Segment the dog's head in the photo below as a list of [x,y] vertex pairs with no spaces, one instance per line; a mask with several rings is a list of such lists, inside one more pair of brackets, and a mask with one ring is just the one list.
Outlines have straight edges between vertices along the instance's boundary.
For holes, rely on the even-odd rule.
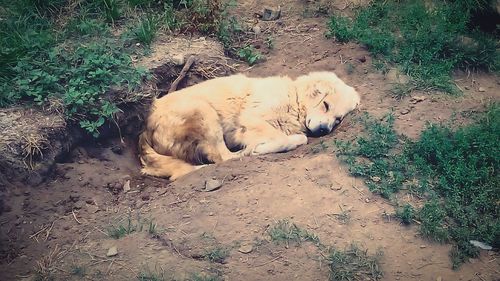
[[317,136],[328,134],[342,121],[345,115],[356,108],[360,102],[360,98],[355,89],[347,85],[332,72],[313,72],[306,75],[298,77],[294,82],[299,100],[306,112],[305,117],[304,124],[310,135]]

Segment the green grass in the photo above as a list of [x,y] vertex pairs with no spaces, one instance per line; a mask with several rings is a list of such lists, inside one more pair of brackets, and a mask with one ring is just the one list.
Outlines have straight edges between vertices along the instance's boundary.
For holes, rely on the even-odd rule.
[[245,61],[251,66],[255,64],[260,60],[263,58],[261,53],[252,46],[250,45],[246,45],[238,50],[237,53],[238,57],[244,61]]
[[352,244],[344,250],[339,250],[334,248],[330,250],[330,252],[327,258],[328,260],[330,271],[330,276],[329,280],[334,281],[367,280],[380,280],[383,276],[380,266],[380,259],[382,255],[382,252],[377,252],[374,256],[369,255],[367,250],[361,248],[354,244]]
[[420,231],[423,236],[436,241],[453,243],[452,260],[455,268],[469,258],[477,255],[479,251],[468,242],[472,240],[478,240],[497,247],[500,240],[500,207],[498,203],[500,199],[500,178],[498,174],[500,162],[500,105],[494,104],[474,123],[461,128],[452,128],[447,125],[429,125],[422,133],[418,140],[413,141],[396,134],[393,128],[393,118],[391,114],[381,121],[377,121],[366,116],[362,118],[367,132],[353,141],[336,141],[338,156],[347,163],[352,174],[364,178],[367,186],[370,190],[383,196],[395,200],[393,194],[402,191],[413,194],[426,201],[418,211],[407,205],[399,209],[396,214],[405,223],[410,223],[414,220],[421,222]]
[[[18,104],[30,106],[38,106],[48,110],[53,110],[64,114],[70,123],[78,125],[90,134],[98,136],[102,126],[113,119],[121,104],[138,101],[144,98],[144,94],[138,94],[142,83],[151,78],[148,72],[132,65],[130,55],[142,55],[142,51],[129,41],[140,42],[146,49],[153,43],[159,31],[178,31],[199,32],[210,35],[217,34],[219,25],[222,20],[223,6],[220,1],[205,1],[201,0],[183,1],[116,0],[91,1],[31,0],[21,1],[2,1],[0,12],[0,107],[6,107]],[[126,31],[121,35],[113,35],[122,30]]]
[[279,244],[284,242],[287,246],[291,243],[295,243],[299,245],[303,242],[308,241],[312,242],[317,245],[321,244],[320,243],[319,237],[315,234],[303,229],[299,227],[295,224],[286,219],[283,219],[278,221],[266,231],[272,241]]
[[451,77],[453,70],[458,69],[500,71],[500,55],[495,35],[487,34],[471,27],[471,11],[467,1],[446,2],[437,0],[433,1],[427,6],[421,1],[412,0],[398,1],[374,1],[371,5],[357,9],[353,19],[339,15],[332,16],[328,25],[329,31],[327,36],[335,38],[339,42],[355,41],[365,45],[376,59],[380,67],[380,60],[398,66],[402,73],[408,75],[410,79],[409,83],[396,85],[393,90],[394,95],[401,96],[417,89],[426,90],[437,90],[452,93],[459,92]]
[[224,263],[226,258],[229,257],[229,250],[226,248],[221,246],[217,246],[210,249],[207,249],[204,254],[204,258],[209,261],[213,263]]
[[[153,219],[147,220],[142,220],[138,214],[137,219],[134,220],[131,213],[129,213],[126,218],[124,222],[113,224],[107,229],[107,235],[112,238],[119,239],[124,237],[135,232],[147,231],[150,236],[154,237],[160,235],[160,231],[157,224],[155,223]],[[145,229],[144,224],[148,227]]]
[[72,265],[70,271],[71,275],[80,277],[81,278],[85,277],[86,275],[86,268],[82,266],[78,265]]

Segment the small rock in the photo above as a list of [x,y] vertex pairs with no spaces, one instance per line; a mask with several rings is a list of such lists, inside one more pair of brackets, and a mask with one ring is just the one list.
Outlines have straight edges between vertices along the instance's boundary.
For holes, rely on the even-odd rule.
[[116,246],[112,246],[114,247],[109,248],[107,253],[106,256],[108,257],[112,257],[117,255],[118,253],[117,247]]
[[427,99],[425,96],[413,96],[410,100],[411,103],[414,104],[421,102]]
[[259,35],[261,32],[261,27],[257,25],[252,28],[254,33],[256,34],[254,35]]
[[487,90],[485,88],[481,87],[479,87],[478,91],[480,92],[484,92]]
[[338,191],[342,189],[342,186],[338,185],[340,186],[336,186],[332,185],[329,187],[333,190],[334,190]]
[[180,66],[184,65],[185,63],[185,56],[182,54],[177,54],[172,57],[172,62],[177,65]]
[[124,184],[123,185],[123,189],[125,193],[130,191],[131,189],[130,184],[130,180],[126,180]]
[[366,57],[364,56],[362,56],[358,58],[359,61],[363,63],[366,62]]
[[123,153],[123,147],[120,145],[116,145],[112,147],[111,150],[114,153],[120,155]]
[[377,176],[373,176],[375,177],[371,177],[371,180],[375,182],[380,182],[381,180],[381,178]]
[[74,203],[73,208],[77,210],[78,210],[83,208],[85,203],[81,201],[78,201]]
[[420,245],[420,248],[426,248],[426,245]]
[[205,191],[208,192],[216,190],[220,188],[223,184],[224,183],[220,180],[214,179],[210,179],[205,182]]
[[69,197],[72,202],[78,202],[80,198],[80,195],[79,195],[75,193],[72,194],[71,193]]
[[367,197],[365,200],[366,203],[369,203],[370,201],[369,197],[368,199]]
[[411,111],[409,109],[405,109],[400,112],[402,115],[405,115],[409,113]]
[[439,275],[436,279],[436,281],[442,281],[442,277],[440,276]]
[[134,44],[138,47],[142,45],[139,43]]
[[281,8],[279,5],[276,9],[270,8],[264,8],[262,15],[261,20],[266,21],[271,21],[279,19],[281,15]]
[[238,250],[240,252],[244,254],[247,254],[253,251],[253,246],[250,244],[245,244],[241,246]]
[[469,90],[471,88],[468,86],[464,86],[465,91],[466,90]]

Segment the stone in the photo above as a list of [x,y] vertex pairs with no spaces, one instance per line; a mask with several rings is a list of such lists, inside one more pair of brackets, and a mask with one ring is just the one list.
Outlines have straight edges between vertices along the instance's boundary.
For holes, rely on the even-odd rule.
[[173,58],[171,59],[174,64],[178,66],[181,66],[185,64],[185,56],[182,54],[177,54],[171,57]]
[[210,179],[205,182],[205,189],[204,191],[208,192],[217,190],[218,189],[223,185],[223,182],[221,180],[215,179]]
[[273,21],[279,19],[281,15],[281,8],[279,5],[276,9],[267,7],[265,8],[264,9],[262,15],[261,20],[266,21]]
[[114,247],[109,248],[106,255],[108,257],[112,257],[118,255],[118,251],[116,246],[112,246]]
[[130,180],[126,180],[124,184],[123,185],[123,191],[126,193],[130,191],[131,189],[130,184]]
[[247,254],[252,252],[253,250],[253,246],[250,244],[244,244],[237,250],[240,252],[244,254]]
[[485,88],[481,87],[479,87],[478,91],[480,92],[484,92],[487,90]]

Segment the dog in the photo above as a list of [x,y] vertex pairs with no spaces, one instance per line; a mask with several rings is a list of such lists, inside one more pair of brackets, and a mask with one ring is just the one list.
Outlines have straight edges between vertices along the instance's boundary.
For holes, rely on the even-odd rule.
[[174,180],[208,164],[220,162],[249,155],[258,155],[290,151],[308,142],[307,136],[319,136],[329,134],[341,122],[345,115],[356,108],[361,101],[356,89],[347,85],[332,72],[313,72],[293,80],[286,76],[277,76],[262,78],[253,78],[240,74],[212,79],[171,93],[154,101],[144,130],[139,137],[139,151],[143,174]]

